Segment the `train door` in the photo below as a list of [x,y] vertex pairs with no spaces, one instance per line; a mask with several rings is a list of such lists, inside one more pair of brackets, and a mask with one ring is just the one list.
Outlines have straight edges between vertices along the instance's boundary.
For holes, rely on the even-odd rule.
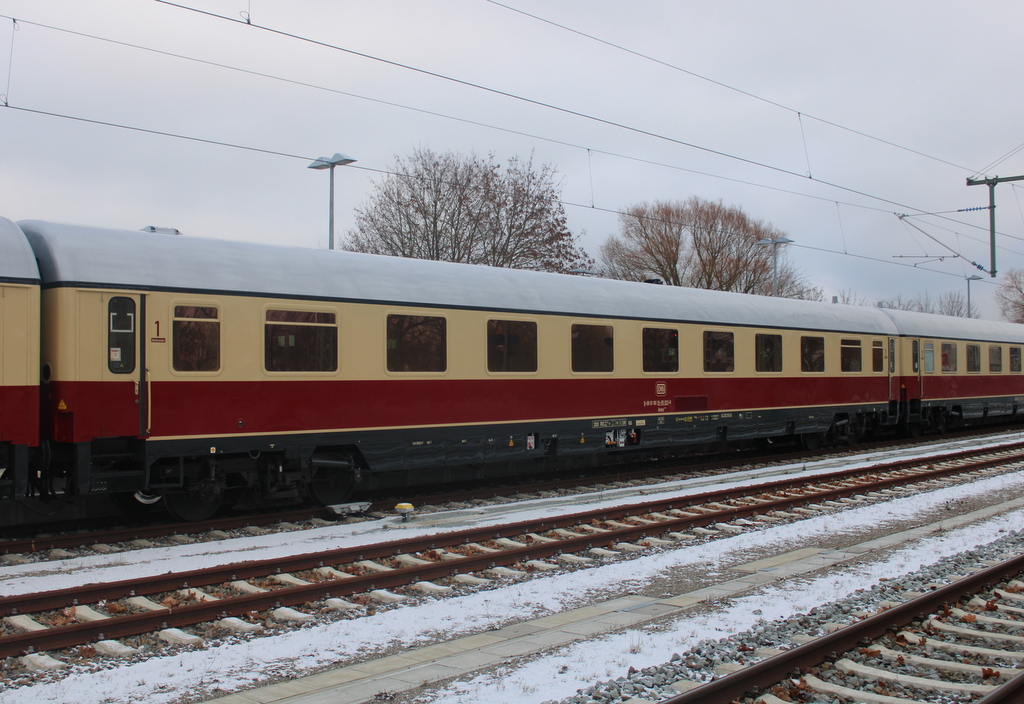
[[902,403],[902,398],[899,377],[897,372],[898,348],[896,338],[890,337],[886,341],[886,355],[887,394],[889,403],[889,423],[895,423],[899,417]]
[[146,366],[146,352],[143,335],[145,328],[145,309],[146,297],[142,294],[106,294],[104,298],[105,343],[106,359],[101,375],[107,404],[100,420],[100,437],[144,436],[148,433],[148,397],[145,374]]
[[909,341],[911,346],[910,367],[901,374],[902,395],[906,404],[905,416],[907,421],[916,422],[921,419],[921,399],[923,391],[923,374],[926,351],[924,343],[919,339],[914,339]]
[[27,286],[0,286],[0,440],[20,444],[36,444],[38,428],[38,384],[39,374],[38,329],[38,293]]

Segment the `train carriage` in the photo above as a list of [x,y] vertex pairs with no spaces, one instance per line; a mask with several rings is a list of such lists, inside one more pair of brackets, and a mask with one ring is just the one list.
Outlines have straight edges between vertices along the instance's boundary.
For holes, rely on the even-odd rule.
[[[737,440],[792,437],[812,446],[825,439],[855,439],[866,432],[899,424],[916,427],[1016,412],[1016,395],[1024,392],[1020,366],[1021,326],[905,314],[874,309],[533,272],[28,221],[20,224],[36,255],[42,280],[42,434],[48,454],[72,493],[111,493],[164,502],[178,518],[201,518],[226,501],[240,505],[273,503],[303,495],[326,504],[344,500],[361,478],[373,486],[446,481],[602,462],[624,450],[655,451]],[[965,361],[934,374],[925,369],[945,351]],[[997,347],[1002,363],[977,372],[975,358]]]
[[1022,376],[1022,326],[1003,322],[930,315],[916,312],[887,310],[886,314],[893,320],[899,330],[901,345],[900,400],[904,407],[904,417],[910,428],[918,430],[930,429],[941,433],[951,424],[990,417],[1015,415],[1024,404],[1024,380]]
[[40,278],[33,253],[19,228],[9,220],[0,218],[0,325],[0,472],[0,497],[25,496],[29,491],[29,449],[39,445],[38,415],[39,411],[39,322]]

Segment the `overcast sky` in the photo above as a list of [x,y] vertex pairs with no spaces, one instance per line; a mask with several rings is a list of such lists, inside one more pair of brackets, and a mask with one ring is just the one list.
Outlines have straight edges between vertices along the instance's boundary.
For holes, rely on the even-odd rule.
[[[0,215],[134,229],[149,225],[176,227],[186,234],[323,248],[327,245],[328,175],[305,167],[316,157],[342,152],[359,160],[336,171],[336,216],[339,239],[393,160],[419,147],[549,163],[559,171],[570,226],[592,257],[618,226],[617,212],[640,201],[702,198],[736,205],[795,239],[786,256],[829,296],[848,291],[869,299],[966,291],[965,277],[978,273],[971,296],[985,318],[998,318],[993,279],[970,264],[989,266],[988,211],[956,213],[957,209],[988,205],[986,186],[966,187],[967,177],[1024,175],[1024,130],[1020,46],[1024,5],[1014,2],[749,1],[471,0],[180,0],[188,9],[151,0],[0,0],[0,181]],[[997,186],[998,272],[1024,266],[1024,195],[1024,182]]]

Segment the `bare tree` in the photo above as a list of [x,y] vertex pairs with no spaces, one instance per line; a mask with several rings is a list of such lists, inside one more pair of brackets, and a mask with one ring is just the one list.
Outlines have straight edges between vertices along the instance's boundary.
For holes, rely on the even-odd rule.
[[[755,244],[762,239],[778,239],[783,233],[767,224],[750,218],[742,209],[692,197],[687,201],[644,203],[630,207],[620,217],[620,233],[609,237],[601,250],[604,276],[631,280],[642,280],[655,277],[671,285],[761,294],[773,293],[773,248]],[[779,267],[779,296],[821,300],[821,290],[808,285],[801,275],[783,259]]]
[[[980,317],[975,311],[968,311],[965,298],[958,290],[944,293],[933,299],[928,292],[906,299],[901,293],[892,298],[878,300],[875,305],[880,308],[911,311],[950,316],[955,317]],[[851,293],[847,295],[853,299],[855,305],[871,305],[866,299]]]
[[1018,269],[1010,269],[1004,273],[1004,280],[996,292],[996,296],[1002,316],[1010,322],[1024,323],[1024,270]]
[[546,165],[536,169],[531,160],[511,159],[505,169],[490,156],[486,159],[450,152],[440,155],[428,149],[418,149],[407,159],[397,158],[391,172],[378,183],[367,204],[356,210],[356,228],[348,233],[342,244],[344,249],[395,256],[564,272],[577,268],[592,269],[594,265],[567,227],[554,167]]
[[980,316],[977,312],[968,310],[967,303],[965,296],[958,291],[950,291],[942,294],[938,297],[935,303],[935,312],[941,315],[957,317],[964,317],[975,318]]
[[870,301],[866,298],[858,294],[852,290],[842,289],[833,301],[840,304],[849,305],[866,306],[871,305]]
[[683,286],[685,279],[688,217],[684,204],[678,203],[657,202],[652,204],[644,203],[633,206],[620,215],[620,237],[609,237],[601,251],[601,257],[604,263],[603,273],[608,277],[629,280],[644,280],[656,277],[668,285]]
[[928,293],[910,298],[905,298],[902,294],[898,294],[893,298],[877,300],[877,307],[882,308],[929,313],[936,313],[935,306]]

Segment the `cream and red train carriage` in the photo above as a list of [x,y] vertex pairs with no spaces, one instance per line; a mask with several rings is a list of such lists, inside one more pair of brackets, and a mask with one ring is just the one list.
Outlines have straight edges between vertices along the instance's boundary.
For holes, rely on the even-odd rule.
[[1024,406],[1024,384],[1022,378],[1022,326],[1003,322],[937,316],[913,312],[886,310],[886,314],[893,320],[899,331],[899,352],[901,416],[911,430],[929,429],[942,432],[948,425],[981,418],[1014,415]]
[[[144,501],[162,498],[178,517],[200,518],[225,501],[259,503],[305,494],[325,503],[343,500],[359,477],[374,485],[435,482],[598,462],[621,450],[644,451],[743,439],[794,437],[813,445],[826,436],[854,438],[867,430],[909,422],[917,424],[1015,411],[1014,398],[1024,387],[1018,361],[1024,336],[1017,325],[891,314],[887,311],[587,278],[148,233],[29,222],[20,223],[37,257],[42,281],[42,432],[48,471],[64,477],[69,492],[135,494]],[[1001,349],[1003,364],[974,371],[972,346]],[[938,361],[951,344],[965,363],[928,373],[927,343]],[[913,371],[913,348],[924,371]]]
[[29,493],[29,450],[39,445],[39,320],[40,280],[34,256],[20,229],[10,221],[0,218],[0,499]]

